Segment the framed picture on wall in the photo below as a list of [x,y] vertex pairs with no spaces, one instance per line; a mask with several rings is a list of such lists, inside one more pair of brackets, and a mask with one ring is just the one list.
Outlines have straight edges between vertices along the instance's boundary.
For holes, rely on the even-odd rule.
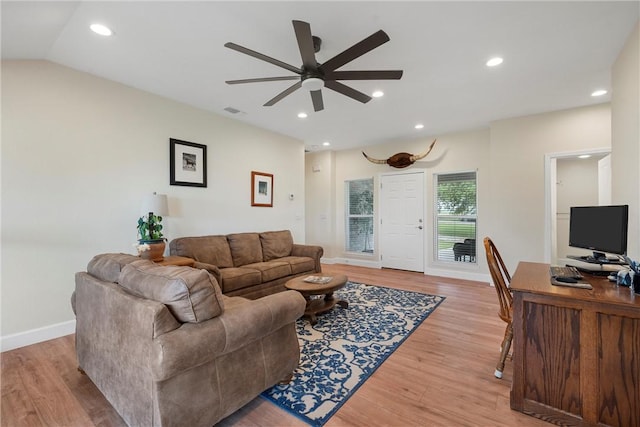
[[266,207],[273,207],[273,174],[251,171],[251,206]]
[[207,156],[206,145],[203,145],[171,138],[170,139],[170,185],[188,186],[197,187],[207,187]]

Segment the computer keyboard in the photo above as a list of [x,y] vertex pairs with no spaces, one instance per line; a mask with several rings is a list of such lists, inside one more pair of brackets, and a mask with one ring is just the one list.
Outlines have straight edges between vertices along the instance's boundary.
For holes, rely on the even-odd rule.
[[552,285],[558,286],[562,286],[585,289],[593,289],[592,285],[584,281],[580,281],[583,277],[575,267],[571,266],[550,266],[550,280]]
[[560,277],[567,278],[582,279],[583,277],[577,269],[576,267],[572,266],[550,266],[550,276],[556,278]]

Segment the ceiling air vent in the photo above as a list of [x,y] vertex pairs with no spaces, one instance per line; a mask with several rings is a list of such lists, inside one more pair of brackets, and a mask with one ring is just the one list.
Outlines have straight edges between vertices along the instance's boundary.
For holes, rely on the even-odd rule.
[[237,114],[242,113],[242,111],[232,107],[227,107],[223,110],[226,111],[232,114]]

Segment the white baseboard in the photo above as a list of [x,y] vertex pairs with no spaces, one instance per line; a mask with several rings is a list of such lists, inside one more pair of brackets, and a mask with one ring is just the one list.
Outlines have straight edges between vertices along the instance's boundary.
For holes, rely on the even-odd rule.
[[322,258],[321,262],[328,264],[345,264],[358,266],[372,268],[381,269],[380,261],[371,261],[359,259],[349,258]]
[[491,284],[491,278],[489,274],[487,274],[476,272],[471,272],[455,270],[441,269],[437,269],[431,268],[424,274],[431,276],[437,276],[451,278],[489,283]]
[[[483,282],[487,282],[491,283],[491,279],[489,274],[482,273],[474,271],[470,271],[452,270],[444,268],[429,268],[425,271],[425,275],[445,277],[465,280],[469,280]],[[380,261],[371,261],[359,259],[347,258],[322,258],[322,263],[329,264],[345,264],[378,269],[382,269]]]
[[72,320],[60,323],[39,328],[23,332],[0,337],[0,350],[3,352],[57,338],[75,333],[75,320]]

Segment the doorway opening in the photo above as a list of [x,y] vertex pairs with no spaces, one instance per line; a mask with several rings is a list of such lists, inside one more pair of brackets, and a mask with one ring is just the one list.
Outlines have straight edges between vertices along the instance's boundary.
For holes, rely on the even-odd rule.
[[[568,251],[569,207],[574,206],[601,205],[611,204],[611,183],[610,148],[603,148],[569,152],[545,154],[545,240],[544,261],[551,264],[558,264],[560,259],[565,258]],[[572,253],[577,251],[571,248]]]

